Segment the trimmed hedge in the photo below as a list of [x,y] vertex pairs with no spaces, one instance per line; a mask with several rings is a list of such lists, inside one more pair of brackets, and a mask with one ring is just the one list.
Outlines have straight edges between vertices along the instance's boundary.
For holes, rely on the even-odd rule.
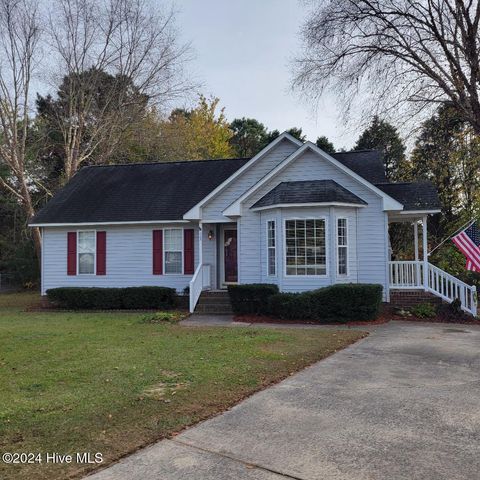
[[241,285],[228,285],[228,291],[232,307],[234,313],[239,314],[265,314],[265,309],[268,304],[268,298],[279,293],[278,286],[274,284],[243,284]]
[[344,323],[350,321],[363,321],[377,318],[382,300],[382,286],[375,284],[339,284],[303,293],[282,293],[274,295],[269,298],[268,306],[264,311],[278,318],[291,320],[300,319],[312,320],[320,322],[335,322]]
[[87,309],[109,310],[110,309],[167,309],[176,307],[176,292],[173,288],[159,287],[152,287],[107,288],[66,287],[56,288],[47,290],[47,297],[53,303],[61,307],[74,310]]

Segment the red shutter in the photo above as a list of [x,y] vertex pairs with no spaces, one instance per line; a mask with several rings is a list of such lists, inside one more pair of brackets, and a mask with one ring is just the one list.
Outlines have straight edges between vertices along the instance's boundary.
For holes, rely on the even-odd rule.
[[77,271],[77,232],[68,232],[67,235],[67,275],[76,275]]
[[96,275],[106,275],[106,231],[97,231],[96,240]]
[[194,229],[185,229],[184,232],[184,274],[194,274]]
[[153,275],[163,275],[163,230],[153,230]]

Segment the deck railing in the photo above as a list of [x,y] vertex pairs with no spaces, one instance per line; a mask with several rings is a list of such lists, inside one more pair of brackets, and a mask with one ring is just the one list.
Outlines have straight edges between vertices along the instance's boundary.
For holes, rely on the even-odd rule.
[[199,264],[196,269],[191,281],[189,285],[189,310],[192,314],[195,309],[197,303],[202,291],[211,287],[211,266],[208,264]]
[[462,310],[477,316],[477,294],[475,286],[471,286],[451,275],[439,268],[427,262],[427,275],[424,279],[424,263],[420,261],[394,261],[389,263],[390,279],[390,288],[395,289],[423,289],[430,292],[446,301],[451,302],[456,299],[460,299]]

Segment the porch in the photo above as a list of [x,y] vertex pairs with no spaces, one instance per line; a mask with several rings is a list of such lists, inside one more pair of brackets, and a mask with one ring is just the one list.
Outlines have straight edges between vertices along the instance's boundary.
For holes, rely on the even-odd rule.
[[477,316],[477,298],[476,287],[467,284],[429,262],[427,231],[427,215],[417,216],[413,214],[406,215],[397,214],[389,216],[389,223],[409,223],[413,225],[414,247],[414,260],[389,261],[389,282],[390,290],[421,290],[431,293],[447,302],[459,299],[463,310]]

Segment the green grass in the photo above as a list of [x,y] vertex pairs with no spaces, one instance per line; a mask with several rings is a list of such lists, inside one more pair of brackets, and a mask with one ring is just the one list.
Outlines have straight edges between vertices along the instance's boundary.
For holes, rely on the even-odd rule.
[[[264,386],[277,381],[351,343],[365,335],[358,331],[282,330],[254,328],[189,328],[170,323],[148,323],[143,313],[27,313],[22,310],[39,297],[29,294],[0,295],[0,452],[58,452],[62,454],[80,452],[102,452],[106,464],[144,445],[172,434],[187,426],[221,411]],[[83,475],[93,467],[86,465],[43,465],[6,466],[0,462],[0,479],[57,479]]]

